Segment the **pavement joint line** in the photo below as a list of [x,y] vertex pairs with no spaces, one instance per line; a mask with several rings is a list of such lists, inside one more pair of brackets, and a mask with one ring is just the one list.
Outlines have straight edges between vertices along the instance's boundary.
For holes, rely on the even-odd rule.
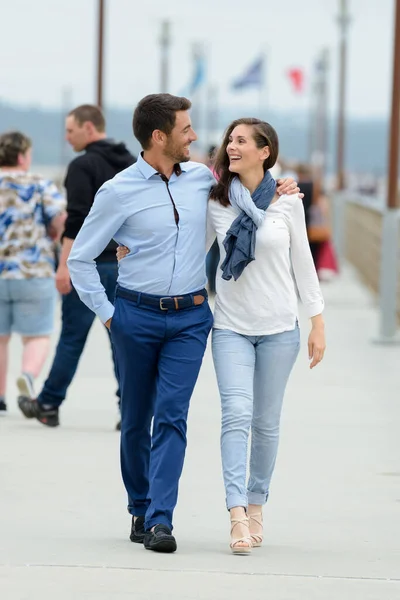
[[274,577],[308,579],[334,580],[345,581],[355,581],[388,582],[400,584],[400,578],[371,577],[363,576],[317,575],[311,575],[291,573],[272,573],[225,571],[186,569],[169,569],[141,567],[107,566],[109,565],[91,565],[83,564],[77,565],[67,564],[63,565],[59,564],[36,564],[27,563],[23,564],[0,564],[0,569],[7,567],[10,568],[30,568],[34,569],[41,568],[48,568],[52,569],[56,568],[65,569],[85,569],[96,570],[127,571],[171,573],[219,575],[225,575],[263,577]]

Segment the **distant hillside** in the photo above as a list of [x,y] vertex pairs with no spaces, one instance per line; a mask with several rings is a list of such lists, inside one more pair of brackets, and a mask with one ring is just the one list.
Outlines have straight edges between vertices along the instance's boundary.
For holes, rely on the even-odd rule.
[[[74,155],[63,141],[64,131],[64,116],[61,112],[25,107],[14,107],[0,102],[0,131],[15,128],[22,130],[34,140],[34,161],[35,165],[64,166]],[[352,172],[367,173],[378,176],[385,174],[386,166],[388,124],[384,121],[352,120],[348,122],[346,156],[348,170]],[[268,121],[277,129],[280,138],[281,156],[291,160],[306,160],[308,156],[309,130],[308,119],[303,115],[286,114],[276,112],[268,114]],[[108,125],[107,129],[110,136],[118,140],[125,141],[130,150],[137,154],[140,149],[132,133],[132,110],[123,110],[107,109],[106,116]],[[219,131],[213,137],[213,141],[217,142],[223,130],[230,121],[239,116],[249,116],[250,111],[245,109],[239,114],[239,110],[224,109],[218,127]],[[331,122],[329,126],[329,170],[333,171],[335,160],[335,123]],[[206,135],[199,130],[200,139]]]

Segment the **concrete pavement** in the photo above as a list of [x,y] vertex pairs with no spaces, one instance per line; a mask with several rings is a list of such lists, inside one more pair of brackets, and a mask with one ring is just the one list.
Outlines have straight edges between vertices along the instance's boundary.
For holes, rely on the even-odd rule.
[[280,452],[269,503],[265,513],[265,545],[246,558],[229,554],[229,520],[224,504],[219,451],[219,399],[209,350],[193,397],[189,422],[189,443],[175,519],[178,552],[173,555],[156,555],[128,541],[130,523],[119,468],[119,435],[113,429],[117,416],[113,395],[115,389],[106,337],[99,322],[93,329],[80,368],[61,413],[62,425],[53,431],[21,417],[16,406],[15,379],[19,371],[20,341],[13,339],[8,396],[10,414],[0,419],[0,598],[4,600],[135,599],[197,599],[272,598],[276,600],[394,600],[400,598],[400,348],[373,345],[371,341],[377,331],[377,313],[373,301],[348,268],[335,282],[324,285],[328,349],[324,363],[312,372],[307,368],[307,322],[301,318],[303,347],[289,385],[285,401]]

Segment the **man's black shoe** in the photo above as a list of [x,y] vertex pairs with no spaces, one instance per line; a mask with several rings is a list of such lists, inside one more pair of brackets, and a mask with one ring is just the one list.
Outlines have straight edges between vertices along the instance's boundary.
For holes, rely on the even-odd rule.
[[144,545],[146,549],[152,550],[158,552],[167,553],[171,553],[177,551],[177,544],[175,538],[172,534],[170,529],[166,525],[160,524],[155,526],[154,531],[146,531],[144,538]]
[[57,427],[59,424],[59,413],[58,408],[45,409],[40,405],[36,399],[34,400],[24,396],[18,396],[18,405],[21,411],[26,418],[36,418],[40,422],[45,425],[49,427]]
[[145,535],[144,525],[145,519],[143,516],[138,516],[134,521],[134,517],[132,517],[132,522],[131,529],[130,540],[135,543],[143,543]]
[[7,411],[7,407],[6,402],[2,399],[0,399],[0,411]]

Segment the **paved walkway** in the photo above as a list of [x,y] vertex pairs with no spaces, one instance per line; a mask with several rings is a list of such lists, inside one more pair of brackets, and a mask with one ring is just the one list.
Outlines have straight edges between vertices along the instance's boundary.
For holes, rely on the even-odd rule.
[[280,453],[271,496],[265,515],[267,544],[249,557],[231,556],[228,547],[229,518],[225,510],[219,458],[219,400],[209,351],[193,398],[189,424],[189,444],[175,521],[178,551],[175,555],[156,555],[128,541],[130,521],[125,509],[125,498],[119,471],[119,435],[113,430],[117,415],[113,397],[115,388],[104,331],[97,322],[61,416],[63,426],[53,431],[22,418],[16,409],[14,380],[18,373],[20,342],[13,341],[9,390],[10,414],[0,419],[0,599],[5,600],[44,600],[185,599],[233,600],[247,598],[282,600],[399,600],[400,594],[400,348],[375,346],[370,342],[377,330],[377,315],[373,302],[351,271],[347,270],[336,282],[324,285],[329,350],[323,364],[311,373],[308,369],[305,343],[307,324],[303,321],[303,349],[290,383],[285,403]]

